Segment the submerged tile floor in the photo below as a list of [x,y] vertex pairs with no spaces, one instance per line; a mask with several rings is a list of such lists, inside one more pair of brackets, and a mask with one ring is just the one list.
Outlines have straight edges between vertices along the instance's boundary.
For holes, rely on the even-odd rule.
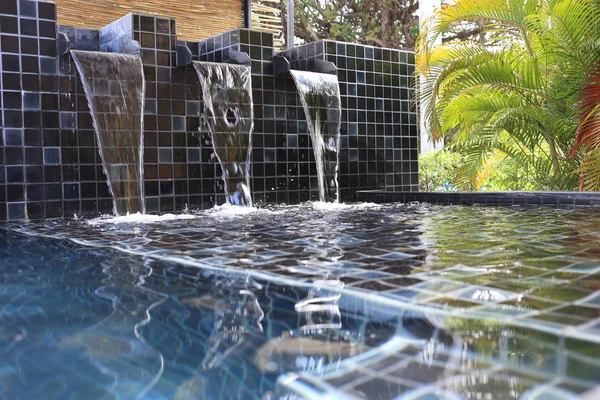
[[[523,210],[501,208],[413,205],[375,205],[335,206],[307,204],[294,207],[278,207],[236,215],[229,209],[207,211],[182,219],[143,224],[135,223],[114,224],[107,220],[11,224],[10,229],[27,234],[65,239],[88,246],[103,247],[206,270],[225,271],[279,284],[312,288],[315,297],[336,299],[342,310],[360,309],[367,313],[402,317],[389,341],[376,348],[332,365],[318,376],[308,373],[282,375],[278,398],[322,398],[325,393],[335,393],[335,398],[468,398],[518,398],[569,398],[600,383],[600,214],[595,210],[555,210],[547,208]],[[422,338],[409,339],[401,331],[424,316],[437,327]]]

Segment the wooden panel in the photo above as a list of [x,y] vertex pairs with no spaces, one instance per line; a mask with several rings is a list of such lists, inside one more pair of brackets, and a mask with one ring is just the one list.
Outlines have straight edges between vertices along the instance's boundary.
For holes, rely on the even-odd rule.
[[282,31],[281,11],[279,10],[280,0],[252,0],[252,28],[260,31],[271,32],[274,36],[275,40],[274,45],[276,49],[280,49],[284,47],[282,41],[281,43]]
[[281,40],[282,34],[282,27],[281,12],[279,8],[280,4],[280,0],[253,0],[252,5],[252,28],[258,30],[270,32],[274,34],[275,41],[274,42],[275,48],[284,48]]
[[195,41],[207,38],[231,29],[243,27],[243,19],[242,0],[53,0],[57,5],[58,23],[62,25],[97,29],[103,27],[112,22],[131,12],[161,16],[176,19],[178,39]]

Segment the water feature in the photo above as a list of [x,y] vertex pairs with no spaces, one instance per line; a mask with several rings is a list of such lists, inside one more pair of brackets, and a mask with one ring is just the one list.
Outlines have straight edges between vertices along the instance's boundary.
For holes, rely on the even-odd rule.
[[143,180],[143,115],[145,91],[145,81],[141,59],[136,56],[112,53],[76,51],[71,52],[82,81],[92,117],[98,143],[98,148],[110,191],[113,197],[113,211],[117,216],[145,212]]
[[195,61],[194,66],[197,72],[202,88],[202,97],[204,101],[204,119],[208,126],[211,136],[214,150],[221,167],[227,202],[234,205],[252,205],[252,201],[250,189],[250,157],[252,146],[251,136],[253,128],[253,110],[251,76],[250,66],[221,64]]
[[319,200],[330,202],[339,200],[339,187],[338,183],[339,163],[339,151],[341,116],[341,99],[337,75],[291,70],[305,113],[312,142],[318,176]]
[[469,206],[311,204],[296,206],[272,206],[236,215],[251,208],[227,207],[188,214],[190,218],[114,224],[115,219],[31,222],[0,229],[0,396],[12,399],[114,398],[183,399],[290,399],[289,389],[307,399],[333,398],[388,399],[403,398],[485,399],[572,399],[600,383],[600,272],[598,246],[600,216],[596,209],[570,210],[527,209]]

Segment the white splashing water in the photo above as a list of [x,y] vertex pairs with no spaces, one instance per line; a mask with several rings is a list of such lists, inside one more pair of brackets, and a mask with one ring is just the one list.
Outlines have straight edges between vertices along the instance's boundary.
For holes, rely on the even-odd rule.
[[382,204],[370,203],[361,203],[353,204],[339,203],[317,202],[309,202],[310,206],[316,210],[329,211],[346,211],[368,209],[378,209],[382,207]]
[[186,220],[195,219],[196,216],[189,214],[179,214],[177,215],[173,214],[155,215],[137,213],[128,215],[115,217],[105,216],[85,221],[86,223],[93,226],[104,225],[131,224],[150,224],[176,220]]
[[220,206],[216,206],[208,210],[203,211],[204,215],[216,217],[242,216],[256,213],[261,212],[269,212],[268,210],[256,208],[251,206],[245,207],[241,207],[230,204],[225,204]]
[[319,201],[324,202],[338,202],[340,197],[338,180],[339,166],[339,153],[341,118],[341,100],[338,80],[336,75],[324,74],[292,70],[291,74],[295,81],[305,113],[312,142],[316,165],[319,190]]

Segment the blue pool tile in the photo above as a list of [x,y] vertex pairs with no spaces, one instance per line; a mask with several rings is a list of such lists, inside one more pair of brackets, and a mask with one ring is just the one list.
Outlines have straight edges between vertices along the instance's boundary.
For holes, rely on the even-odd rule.
[[51,58],[41,57],[40,60],[40,73],[43,75],[56,75],[57,71],[57,61],[55,58]]
[[145,99],[144,112],[144,114],[148,115],[156,114],[157,112],[157,103],[156,99]]
[[20,183],[24,182],[24,175],[23,166],[6,166],[6,182],[9,183]]
[[183,116],[174,116],[173,115],[172,120],[173,131],[178,132],[182,132],[186,130],[186,118]]
[[60,148],[58,147],[44,147],[43,150],[43,158],[44,164],[49,165],[54,165],[59,164],[61,163],[61,159]]
[[298,135],[296,134],[288,134],[287,137],[287,144],[288,148],[297,148],[298,146]]
[[173,160],[173,149],[171,148],[159,148],[158,159],[159,163],[171,163]]
[[24,137],[22,129],[17,129],[6,128],[4,131],[4,146],[23,146],[24,142]]
[[26,110],[39,110],[40,108],[40,93],[30,92],[23,92],[23,108]]
[[76,118],[76,113],[74,112],[60,112],[60,127],[64,129],[72,129],[76,128],[77,123]]
[[25,218],[25,203],[8,203],[7,206],[7,211],[8,219],[11,220],[20,220]]
[[201,159],[200,156],[200,148],[188,148],[187,151],[187,162],[190,163],[199,163]]
[[264,151],[264,161],[267,162],[271,163],[276,161],[276,150],[273,148],[265,148]]

